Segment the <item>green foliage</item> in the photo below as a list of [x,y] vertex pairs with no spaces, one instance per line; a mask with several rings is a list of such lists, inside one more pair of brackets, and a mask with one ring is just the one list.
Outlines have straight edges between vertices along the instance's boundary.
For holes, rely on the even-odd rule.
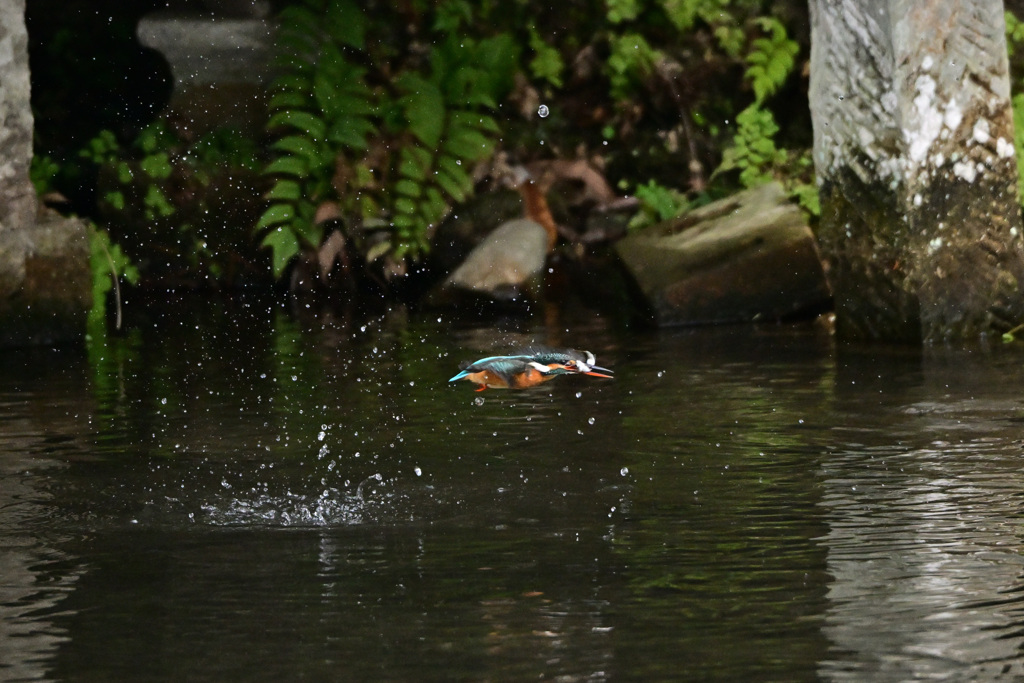
[[817,188],[813,181],[813,165],[808,153],[793,153],[778,147],[776,141],[779,127],[772,112],[766,107],[766,100],[778,91],[793,71],[799,46],[788,38],[785,28],[778,19],[771,17],[759,17],[753,21],[764,35],[752,40],[744,60],[747,66],[744,76],[754,93],[754,101],[736,116],[737,129],[731,145],[723,151],[721,162],[712,177],[718,177],[731,172],[738,172],[739,185],[749,188],[774,180],[781,181],[790,195],[811,216],[821,215]]
[[122,278],[132,284],[138,284],[140,277],[139,271],[123,251],[120,245],[111,242],[109,235],[105,230],[94,228],[90,234],[90,263],[92,274],[92,305],[89,316],[89,326],[104,325],[108,293],[114,288],[118,317],[120,321],[120,287],[119,282]]
[[[373,94],[365,79],[366,69],[351,62],[344,55],[344,49],[362,49],[366,23],[360,9],[350,2],[331,2],[321,15],[304,6],[289,7],[281,13],[278,43],[283,73],[271,87],[269,129],[279,132],[280,136],[272,145],[274,160],[262,171],[276,180],[265,197],[270,203],[256,224],[256,231],[266,231],[262,244],[271,248],[274,276],[280,276],[284,268],[303,246],[318,247],[322,237],[322,228],[314,222],[316,206],[332,197],[332,181],[338,156],[364,153],[367,149],[367,135],[375,130]],[[333,27],[338,34],[328,37],[325,32]]]
[[1012,96],[1012,103],[1014,123],[1014,142],[1016,154],[1018,173],[1018,186],[1021,203],[1024,204],[1024,93],[1020,93],[1024,80],[1024,74],[1021,74],[1019,60],[1015,60],[1016,50],[1024,41],[1024,22],[1019,21],[1011,11],[1005,11],[1007,48],[1011,63],[1011,89],[1017,92]]
[[715,174],[738,170],[741,184],[748,188],[770,181],[773,177],[773,171],[786,160],[785,152],[776,148],[774,140],[778,127],[771,112],[752,103],[736,117],[738,128],[732,146],[724,151],[721,165],[716,169]]
[[771,113],[753,103],[737,116],[738,130],[732,145],[724,151],[721,165],[716,169],[714,176],[737,170],[740,184],[747,189],[775,180],[782,182],[790,196],[811,216],[820,216],[820,206],[817,188],[813,181],[813,165],[809,152],[795,154],[776,147],[775,140],[778,127]]
[[784,26],[778,19],[771,17],[763,17],[756,20],[757,25],[765,32],[765,36],[754,40],[745,60],[749,66],[745,74],[755,93],[755,101],[760,103],[779,89],[793,70],[795,57],[799,50],[797,43],[789,39]]
[[812,182],[805,182],[797,181],[793,183],[787,183],[790,198],[796,199],[799,206],[810,215],[816,217],[821,217],[820,197],[816,185]]
[[1014,141],[1017,163],[1019,192],[1021,193],[1022,203],[1024,203],[1024,93],[1019,93],[1012,96],[1012,101],[1014,125]]
[[60,165],[50,157],[45,155],[37,155],[32,158],[30,169],[30,179],[38,196],[42,196],[50,192],[55,190],[55,181],[60,171]]
[[628,99],[638,83],[642,82],[652,73],[654,65],[662,54],[651,46],[642,34],[632,32],[628,32],[618,36],[612,36],[609,40],[611,52],[607,60],[606,67],[611,86],[610,93],[613,98],[620,101]]
[[561,88],[563,84],[562,79],[562,74],[564,70],[564,62],[560,53],[557,49],[548,45],[540,36],[535,27],[531,25],[529,29],[529,47],[535,54],[529,65],[530,71],[534,78],[545,81],[557,88]]
[[1024,22],[1022,22],[1009,10],[1004,13],[1005,19],[1008,55],[1011,59],[1015,56],[1016,48],[1024,42]]
[[691,31],[697,21],[701,20],[711,25],[733,18],[728,15],[730,0],[661,0],[660,4],[669,20],[679,32]]
[[617,24],[636,19],[640,11],[640,5],[639,0],[606,0],[607,8],[607,16],[610,23]]
[[1011,343],[1016,341],[1016,335],[1024,331],[1024,324],[1021,324],[1014,327],[1002,334],[1001,338],[1004,343]]
[[248,237],[248,228],[237,228],[222,213],[244,212],[237,198],[251,196],[253,191],[240,180],[245,171],[256,166],[256,147],[253,141],[231,129],[217,129],[187,144],[165,121],[157,120],[141,130],[130,144],[122,145],[111,131],[101,131],[79,150],[78,156],[97,167],[100,219],[108,231],[154,280],[169,276],[219,280],[248,266],[240,254],[245,244],[238,239]]
[[640,203],[640,210],[631,220],[628,225],[629,230],[638,230],[653,224],[674,218],[684,213],[692,207],[683,193],[675,189],[663,186],[652,180],[645,184],[637,186],[634,194]]
[[[148,127],[133,141],[103,130],[83,148],[81,159],[99,167],[98,201],[110,234],[150,280],[155,270],[199,272],[218,281],[245,246],[261,245],[274,274],[279,277],[298,254],[323,248],[326,225],[345,224],[346,246],[386,270],[425,254],[434,225],[474,191],[474,172],[498,147],[516,161],[600,155],[612,187],[635,189],[643,207],[637,222],[659,220],[683,208],[686,196],[647,179],[675,186],[684,172],[694,192],[718,197],[738,187],[781,178],[804,207],[814,212],[816,194],[804,156],[786,150],[806,143],[808,129],[799,98],[775,97],[793,75],[799,52],[791,30],[807,7],[792,0],[608,0],[580,3],[543,3],[536,0],[439,0],[368,4],[353,0],[291,0],[279,3],[276,77],[268,93],[270,141],[265,148],[222,132],[188,141],[172,129]],[[219,168],[250,169],[257,178],[240,187],[260,200],[242,215],[218,222],[203,218],[213,196],[229,188]],[[41,187],[53,182],[54,166],[41,155],[32,174]],[[539,120],[534,113],[540,96],[558,114]],[[1024,30],[1008,19],[1009,34],[1024,36]],[[231,226],[243,226],[243,235],[231,234]],[[723,162],[710,180],[705,174]]]
[[111,167],[115,171],[119,188],[105,191],[102,198],[116,211],[124,211],[127,207],[126,189],[138,181],[142,184],[142,201],[145,219],[150,220],[173,215],[175,211],[164,192],[161,181],[166,181],[172,172],[169,150],[170,137],[166,125],[161,122],[150,125],[141,131],[133,146],[142,156],[133,163],[129,151],[123,150],[112,132],[107,130],[102,131],[79,152],[79,156],[101,166]]
[[[519,51],[507,33],[477,40],[452,33],[473,18],[471,4],[456,0],[440,4],[432,27],[439,32],[429,44],[425,58],[403,60],[386,53],[384,41],[367,39],[368,23],[363,9],[348,0],[310,1],[282,11],[278,40],[283,74],[272,84],[268,128],[280,136],[272,146],[274,157],[263,173],[273,179],[266,209],[255,226],[272,252],[274,275],[280,277],[288,263],[303,249],[316,249],[324,237],[322,225],[316,221],[318,207],[331,203],[353,224],[369,223],[386,217],[391,229],[390,256],[417,258],[428,250],[428,233],[448,211],[451,203],[465,200],[472,190],[471,165],[491,154],[500,129],[490,113],[510,86]],[[365,65],[388,68],[385,74]]]
[[1010,57],[1011,77],[1011,90],[1015,92],[1011,98],[1014,123],[1014,143],[1016,155],[1018,174],[1018,190],[1020,202],[1024,205],[1024,91],[1024,72],[1019,58],[1015,59],[1017,47],[1024,43],[1024,22],[1019,21],[1011,11],[1005,12],[1007,49]]

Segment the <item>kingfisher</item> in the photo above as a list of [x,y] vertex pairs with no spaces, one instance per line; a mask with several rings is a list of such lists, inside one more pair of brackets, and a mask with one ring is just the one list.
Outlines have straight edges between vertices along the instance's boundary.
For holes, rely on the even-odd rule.
[[476,392],[483,391],[488,388],[504,388],[521,389],[531,387],[550,380],[560,375],[581,374],[605,378],[612,378],[613,374],[611,370],[597,366],[594,354],[588,351],[578,351],[570,349],[561,351],[551,350],[542,350],[515,355],[487,357],[473,362],[460,365],[461,371],[449,380],[450,382],[464,379],[480,385]]

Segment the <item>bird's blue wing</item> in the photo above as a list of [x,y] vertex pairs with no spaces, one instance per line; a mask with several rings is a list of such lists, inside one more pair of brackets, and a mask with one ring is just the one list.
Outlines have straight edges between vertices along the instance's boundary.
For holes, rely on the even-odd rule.
[[532,360],[531,356],[519,355],[511,356],[496,356],[486,357],[460,367],[462,371],[448,381],[455,381],[461,379],[472,373],[488,370],[502,375],[520,370]]

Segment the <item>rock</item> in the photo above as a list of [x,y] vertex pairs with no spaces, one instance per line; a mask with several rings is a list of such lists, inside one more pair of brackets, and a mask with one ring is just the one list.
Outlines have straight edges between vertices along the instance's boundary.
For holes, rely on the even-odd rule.
[[1024,321],[1024,248],[1015,150],[1015,109],[1011,96],[1011,74],[1008,68],[1004,3],[993,0],[883,0],[850,3],[812,0],[809,99],[814,131],[814,159],[822,210],[819,237],[835,296],[836,335],[843,340],[924,343],[965,340],[1001,334]]
[[192,135],[199,135],[226,123],[233,124],[254,132],[260,131],[265,122],[264,89],[272,75],[273,33],[274,27],[261,8],[261,3],[247,3],[241,0],[223,0],[210,6],[226,14],[193,14],[172,9],[158,11],[144,17],[138,24],[137,35],[142,44],[161,53],[170,65],[174,81],[171,99],[166,116]]
[[443,283],[442,289],[454,288],[466,290],[500,300],[518,298],[542,272],[549,249],[549,233],[543,226],[533,220],[522,218],[505,222],[473,249],[467,258]]
[[824,310],[830,303],[830,294],[815,240],[799,209],[788,201],[782,188],[774,183],[749,190],[625,237],[615,249],[648,301],[659,326],[771,320]]
[[5,122],[0,128],[0,346],[57,343],[82,340],[91,300],[91,278],[87,229],[82,221],[64,218],[47,211],[39,212],[37,199],[29,177],[32,148],[33,120],[30,103],[28,44],[24,18],[24,2],[17,0],[0,6],[0,121]]
[[0,347],[35,345],[53,345],[71,342],[80,342],[84,335],[87,315],[92,302],[92,279],[89,261],[89,245],[86,224],[78,219],[66,218],[47,210],[33,223],[16,230],[0,223],[0,311]]
[[465,203],[456,207],[437,229],[431,240],[431,249],[429,255],[431,267],[440,273],[451,273],[466,259],[471,251],[504,222],[522,216],[524,212],[522,197],[513,188],[479,193]]

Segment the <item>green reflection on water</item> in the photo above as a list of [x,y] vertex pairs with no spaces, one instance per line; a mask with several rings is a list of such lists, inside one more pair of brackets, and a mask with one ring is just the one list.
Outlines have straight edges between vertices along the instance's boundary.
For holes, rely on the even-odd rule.
[[[510,333],[392,315],[358,321],[307,320],[271,305],[240,304],[172,308],[89,351],[91,390],[98,418],[77,438],[88,455],[29,483],[47,496],[38,532],[58,548],[62,563],[39,562],[39,574],[77,576],[72,595],[42,612],[68,636],[47,661],[65,679],[288,680],[519,680],[541,678],[640,680],[816,680],[822,661],[839,672],[846,663],[836,645],[863,646],[863,671],[871,671],[871,620],[878,612],[830,595],[841,569],[857,579],[861,530],[888,556],[900,553],[932,510],[900,506],[900,493],[878,482],[908,485],[928,474],[923,498],[945,492],[944,473],[980,469],[936,441],[975,433],[1000,442],[1009,470],[1018,451],[1002,399],[980,423],[964,407],[995,383],[964,370],[963,387],[950,389],[948,372],[922,391],[919,369],[885,373],[869,361],[844,370],[830,344],[809,334],[750,330],[618,335],[601,330],[560,332],[571,344],[593,349],[617,374],[612,382],[562,377],[534,391],[478,393],[448,381],[459,361],[547,331],[525,325]],[[995,489],[980,478],[970,480],[970,509],[988,529],[986,498]],[[899,520],[899,529],[871,525],[860,519],[877,509]],[[972,564],[1001,576],[1004,567],[975,553]],[[880,443],[887,458],[904,457],[897,471],[872,458]],[[918,405],[939,405],[935,418],[905,411]],[[925,457],[891,444],[910,438]],[[881,648],[891,660],[925,656]],[[916,593],[895,595],[903,609]],[[967,533],[950,517],[950,535]],[[822,625],[831,618],[850,633]],[[921,567],[935,554],[923,549]]]

